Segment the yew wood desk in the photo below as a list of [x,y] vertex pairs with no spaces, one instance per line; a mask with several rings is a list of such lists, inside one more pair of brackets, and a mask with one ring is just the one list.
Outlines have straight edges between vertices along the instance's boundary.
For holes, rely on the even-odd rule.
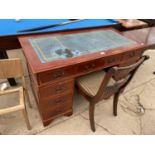
[[132,62],[137,60],[146,48],[151,45],[155,45],[155,40],[147,44],[133,33],[127,32],[121,33],[111,28],[101,28],[99,29],[83,30],[79,30],[67,32],[59,32],[51,34],[24,36],[19,37],[19,41],[21,45],[25,55],[27,61],[32,87],[37,100],[38,106],[40,113],[44,126],[48,125],[50,122],[56,118],[64,115],[67,116],[71,115],[73,112],[72,108],[73,104],[74,84],[76,77],[84,75],[99,70],[116,65],[121,65]]

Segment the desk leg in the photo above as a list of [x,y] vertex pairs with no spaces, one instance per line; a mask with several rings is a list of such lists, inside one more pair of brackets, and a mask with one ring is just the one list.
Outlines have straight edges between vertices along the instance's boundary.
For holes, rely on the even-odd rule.
[[[0,59],[8,59],[8,56],[5,50],[0,50]],[[12,86],[16,86],[17,85],[15,79],[13,78],[8,78],[9,84]]]

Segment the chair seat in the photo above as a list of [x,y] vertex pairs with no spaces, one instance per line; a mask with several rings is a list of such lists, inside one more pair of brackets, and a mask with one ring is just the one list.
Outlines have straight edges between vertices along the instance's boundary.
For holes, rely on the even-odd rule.
[[[87,94],[91,96],[95,96],[97,93],[106,74],[106,72],[102,70],[103,71],[99,71],[92,73],[89,74],[78,78],[77,79],[76,81],[79,87],[83,87],[81,88],[84,89],[87,93]],[[114,84],[116,82],[112,79],[111,79],[108,84],[109,86]]]

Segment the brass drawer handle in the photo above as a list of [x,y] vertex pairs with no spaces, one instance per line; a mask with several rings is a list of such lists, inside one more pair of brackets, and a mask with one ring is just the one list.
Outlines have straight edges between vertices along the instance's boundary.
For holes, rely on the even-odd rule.
[[64,71],[58,71],[60,72],[56,72],[53,76],[54,78],[58,78],[63,76],[65,73]]
[[64,99],[62,98],[58,98],[56,99],[51,102],[48,103],[53,106],[56,104],[60,104],[64,102]]
[[57,99],[56,98],[55,103],[59,104],[57,103],[62,103],[63,101],[63,99]]
[[113,63],[117,60],[115,58],[111,58],[106,61],[109,63]]
[[58,93],[62,92],[66,89],[65,88],[64,86],[58,86],[60,87],[56,87],[55,92]]
[[89,65],[85,65],[84,68],[85,70],[89,70],[95,67],[95,64],[87,64]]
[[136,56],[135,52],[131,52],[133,53],[129,53],[128,57],[130,58]]

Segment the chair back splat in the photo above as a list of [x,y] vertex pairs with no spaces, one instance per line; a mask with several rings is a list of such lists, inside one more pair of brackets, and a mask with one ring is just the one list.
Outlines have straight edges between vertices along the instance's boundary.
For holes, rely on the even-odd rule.
[[[98,101],[100,100],[109,98],[110,96],[114,94],[118,91],[122,89],[122,90],[126,87],[133,77],[137,70],[140,66],[145,60],[149,59],[149,57],[147,56],[142,56],[137,62],[131,65],[123,67],[118,67],[116,66],[109,69],[106,74],[102,82],[98,91],[94,97],[93,100]],[[113,84],[109,85],[109,81],[112,79],[114,81]]]

